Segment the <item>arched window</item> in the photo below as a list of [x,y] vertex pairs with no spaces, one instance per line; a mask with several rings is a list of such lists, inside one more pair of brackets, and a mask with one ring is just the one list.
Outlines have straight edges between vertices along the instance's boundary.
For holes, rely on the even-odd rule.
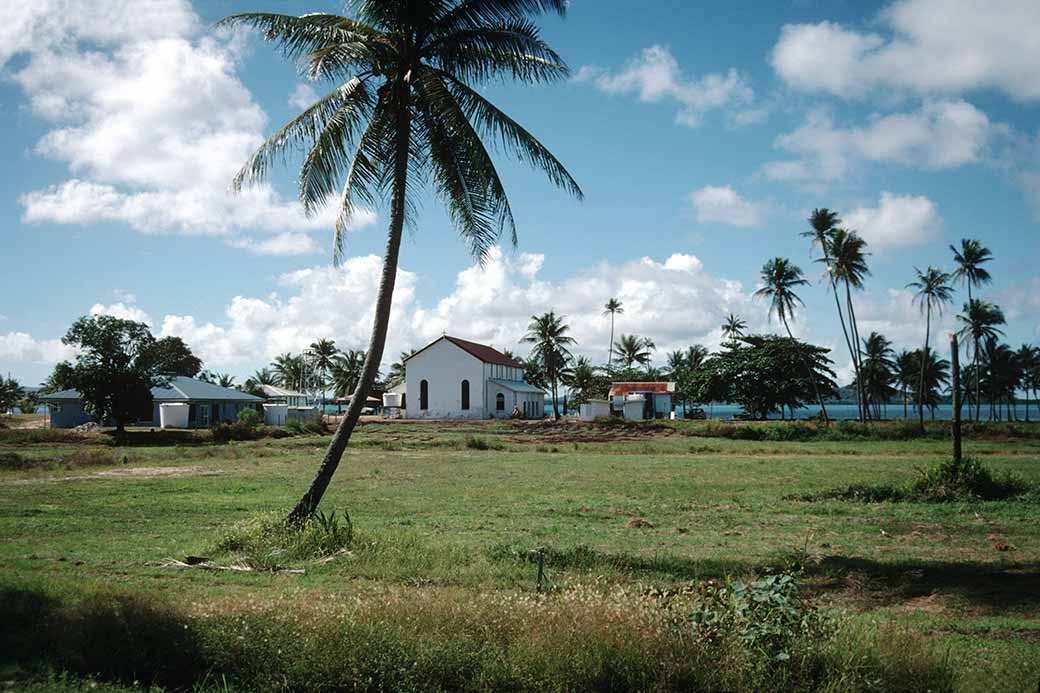
[[470,385],[468,380],[462,380],[461,385],[461,410],[470,410]]
[[505,411],[505,397],[503,393],[498,393],[496,396],[496,411]]
[[420,382],[419,405],[420,410],[428,410],[428,384],[427,380],[423,380]]

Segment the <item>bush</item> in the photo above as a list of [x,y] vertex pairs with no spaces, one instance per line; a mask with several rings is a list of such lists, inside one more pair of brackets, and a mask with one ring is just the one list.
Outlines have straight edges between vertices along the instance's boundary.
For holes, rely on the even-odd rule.
[[266,433],[263,427],[245,423],[240,420],[230,424],[225,422],[213,425],[211,428],[212,440],[217,443],[226,443],[232,440],[239,441],[257,440],[263,437]]
[[490,441],[484,438],[470,434],[465,437],[465,447],[469,449],[484,451],[489,450],[502,450],[506,448],[500,441]]
[[289,419],[286,423],[284,428],[292,435],[301,435],[307,432],[303,424],[298,419]]
[[30,469],[36,466],[33,460],[13,452],[0,452],[0,469],[12,471]]
[[266,513],[257,515],[232,527],[216,544],[216,551],[229,554],[235,560],[242,562],[255,569],[274,570],[283,567],[289,562],[317,560],[331,555],[351,545],[354,535],[352,523],[346,512],[339,518],[334,512],[327,516],[320,512],[300,523],[292,524],[286,522],[284,515],[276,513]]
[[238,412],[237,419],[238,423],[253,427],[258,426],[261,422],[260,414],[254,408],[245,408]]

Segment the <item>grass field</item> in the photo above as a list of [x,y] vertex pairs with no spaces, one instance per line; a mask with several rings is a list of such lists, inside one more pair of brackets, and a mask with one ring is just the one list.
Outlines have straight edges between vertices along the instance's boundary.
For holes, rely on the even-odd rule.
[[[648,428],[496,423],[454,424],[371,423],[361,426],[323,503],[325,512],[348,513],[356,533],[350,548],[326,561],[286,561],[284,566],[304,572],[209,570],[167,561],[194,555],[228,567],[240,559],[216,548],[233,525],[264,511],[284,512],[307,484],[328,438],[312,436],[224,444],[106,446],[102,437],[0,431],[0,577],[8,632],[0,642],[0,679],[67,690],[105,679],[125,686],[153,680],[140,664],[94,669],[82,643],[47,649],[32,638],[49,638],[48,628],[125,641],[124,647],[167,653],[186,649],[177,619],[218,619],[229,642],[224,670],[207,658],[208,672],[155,677],[170,686],[231,689],[241,662],[279,659],[241,645],[294,632],[293,657],[354,657],[351,673],[285,664],[241,679],[303,690],[316,680],[331,688],[452,688],[449,677],[474,668],[494,638],[518,638],[524,659],[499,642],[495,669],[459,679],[459,688],[595,688],[603,690],[753,686],[754,678],[704,678],[697,641],[656,620],[663,604],[699,580],[751,577],[773,570],[794,572],[812,600],[840,623],[840,630],[889,658],[925,654],[949,675],[934,689],[1035,691],[1040,678],[1040,511],[1036,492],[1009,501],[930,504],[797,500],[809,494],[855,483],[903,484],[921,467],[945,459],[949,445],[941,439],[788,441],[726,439],[692,423]],[[1012,433],[965,441],[965,449],[992,469],[1040,485],[1040,428],[1019,425]],[[321,630],[337,620],[365,643],[402,627],[426,644],[375,664],[330,643],[340,631]],[[428,658],[435,678],[416,678],[397,658]],[[544,549],[547,596],[535,596],[536,549]],[[843,690],[842,683],[796,671],[791,688],[826,679],[831,690]],[[436,633],[446,641],[465,636],[465,645],[446,653],[428,644]],[[666,680],[646,674],[648,659],[682,673]],[[853,688],[883,690],[906,683],[879,677],[872,686],[859,678]],[[570,679],[576,653],[589,651],[581,677]],[[303,629],[323,640],[317,650],[306,650]]]

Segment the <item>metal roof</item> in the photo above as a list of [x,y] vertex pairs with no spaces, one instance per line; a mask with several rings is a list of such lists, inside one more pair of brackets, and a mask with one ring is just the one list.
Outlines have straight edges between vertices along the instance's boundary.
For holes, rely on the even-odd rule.
[[492,347],[451,336],[444,335],[405,358],[405,363],[441,340],[446,340],[483,362],[517,368],[521,368],[522,364],[515,360],[508,357]]
[[489,378],[488,382],[495,384],[518,393],[536,393],[544,395],[544,390],[533,385],[529,384],[524,381],[509,380],[493,378]]
[[[205,401],[227,401],[260,402],[262,398],[243,392],[183,376],[173,376],[169,382],[169,387],[153,387],[151,391],[153,400],[161,402],[192,401],[196,400]],[[74,390],[67,390],[39,397],[43,400],[80,400],[80,394]]]
[[673,393],[675,390],[675,382],[615,382],[610,385],[609,397],[622,396],[632,393],[645,393],[664,394]]
[[309,397],[309,395],[270,384],[262,384],[260,387],[267,397]]

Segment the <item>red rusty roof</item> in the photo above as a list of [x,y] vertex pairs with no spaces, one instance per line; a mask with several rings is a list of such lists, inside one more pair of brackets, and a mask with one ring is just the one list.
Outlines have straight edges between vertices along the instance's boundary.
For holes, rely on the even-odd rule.
[[609,397],[624,396],[630,393],[644,393],[667,394],[673,393],[675,388],[675,382],[616,382],[611,384],[609,393]]
[[447,340],[483,362],[517,368],[521,368],[522,364],[515,360],[508,357],[492,347],[465,340],[452,336],[444,335],[411,355],[407,361],[442,339]]

